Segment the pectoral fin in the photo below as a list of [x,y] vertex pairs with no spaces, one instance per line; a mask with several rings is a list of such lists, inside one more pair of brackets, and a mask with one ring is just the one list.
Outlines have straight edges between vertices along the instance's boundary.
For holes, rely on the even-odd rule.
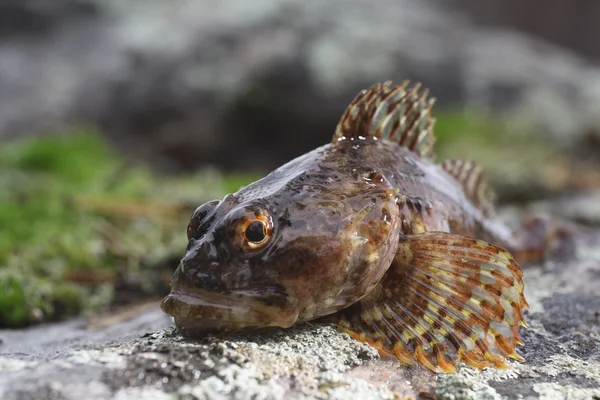
[[422,234],[401,236],[399,248],[393,263],[386,275],[375,289],[366,297],[341,314],[340,327],[356,339],[372,344],[383,354],[393,355],[406,365],[417,361],[433,371],[453,372],[460,361],[477,368],[492,366],[505,367],[506,357],[522,360],[515,350],[516,345],[522,344],[518,331],[520,326],[524,326],[523,309],[528,306],[523,293],[522,271],[508,252],[483,241],[445,232],[431,232]]

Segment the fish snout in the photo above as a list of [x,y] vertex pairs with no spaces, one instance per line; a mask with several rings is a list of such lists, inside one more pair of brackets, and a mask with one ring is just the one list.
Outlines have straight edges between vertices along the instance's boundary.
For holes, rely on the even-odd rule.
[[204,242],[197,245],[190,245],[188,250],[180,262],[171,284],[172,289],[179,288],[183,289],[188,288],[191,290],[197,289],[209,291],[223,291],[227,290],[227,285],[224,280],[224,276],[221,265],[216,260],[211,251],[211,247],[210,243]]

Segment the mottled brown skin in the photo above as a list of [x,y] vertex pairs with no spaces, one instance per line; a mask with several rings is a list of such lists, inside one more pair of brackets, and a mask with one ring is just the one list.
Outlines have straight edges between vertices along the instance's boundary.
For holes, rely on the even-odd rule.
[[[184,257],[173,279],[172,292],[163,303],[163,309],[175,318],[176,324],[185,335],[197,336],[211,330],[230,331],[269,326],[288,327],[297,322],[319,318],[349,307],[373,291],[393,263],[402,234],[430,231],[455,232],[510,246],[510,233],[501,225],[492,223],[466,198],[460,183],[432,162],[391,141],[368,137],[360,140],[345,140],[323,146],[281,167],[262,179],[221,200],[201,206],[194,217],[197,221]],[[274,223],[267,245],[255,250],[245,248],[235,221],[250,221],[256,214],[268,214]]]

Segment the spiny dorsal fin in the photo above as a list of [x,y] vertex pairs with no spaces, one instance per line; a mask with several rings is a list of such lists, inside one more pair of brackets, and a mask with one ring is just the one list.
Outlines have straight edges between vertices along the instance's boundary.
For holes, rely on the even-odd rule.
[[490,216],[494,215],[494,195],[488,186],[483,176],[483,171],[480,165],[475,162],[466,160],[446,160],[442,162],[441,167],[447,172],[460,182],[467,197],[483,212],[485,216]]
[[331,143],[343,140],[356,139],[363,137],[375,137],[393,141],[413,151],[423,157],[433,158],[433,146],[435,139],[432,131],[435,121],[431,116],[431,109],[436,99],[427,99],[429,92],[426,88],[419,93],[420,86],[419,82],[407,90],[408,81],[404,81],[401,85],[395,85],[390,81],[373,85],[369,89],[361,91],[350,104],[345,111],[338,124]]

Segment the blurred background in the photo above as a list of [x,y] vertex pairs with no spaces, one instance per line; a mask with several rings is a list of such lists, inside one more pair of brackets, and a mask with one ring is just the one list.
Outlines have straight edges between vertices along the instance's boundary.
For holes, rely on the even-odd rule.
[[94,315],[160,297],[167,289],[168,279],[186,245],[185,230],[190,211],[203,202],[235,190],[297,156],[328,142],[344,109],[358,91],[382,80],[420,80],[438,100],[435,110],[439,157],[470,158],[483,164],[502,204],[520,205],[552,200],[551,207],[588,224],[599,224],[600,143],[600,2],[589,0],[487,0],[227,0],[143,0],[5,0],[0,3],[0,327],[15,327],[80,315]]

